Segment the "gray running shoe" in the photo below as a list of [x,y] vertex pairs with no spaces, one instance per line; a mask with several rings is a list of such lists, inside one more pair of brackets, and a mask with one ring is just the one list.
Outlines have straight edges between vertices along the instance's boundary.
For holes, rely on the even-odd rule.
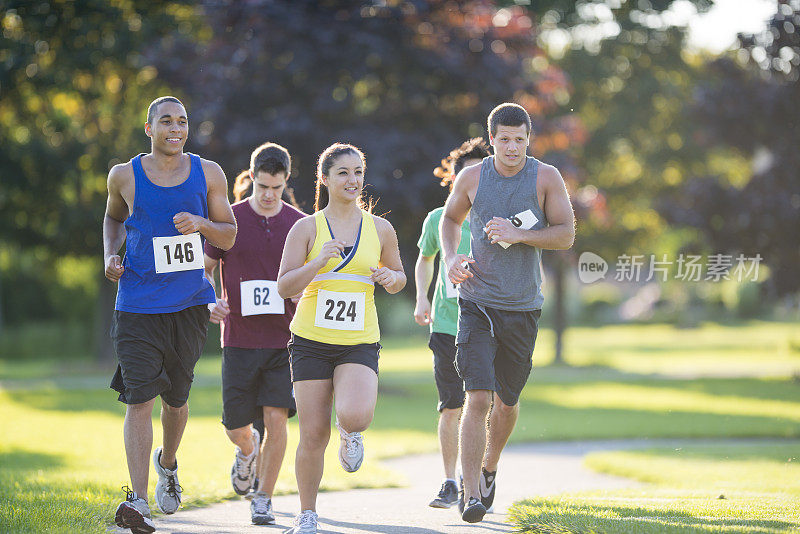
[[459,498],[459,490],[454,481],[450,480],[446,480],[443,484],[437,496],[429,504],[430,507],[437,508],[449,508],[458,502]]
[[317,534],[318,515],[314,511],[306,510],[296,516],[294,522],[294,527],[284,532],[284,534]]
[[339,430],[341,439],[340,442],[339,454],[338,454],[341,465],[346,472],[356,472],[360,467],[364,458],[364,452],[363,437],[360,432],[356,432],[348,433],[341,427],[337,420],[336,425]]
[[177,462],[175,468],[171,470],[162,466],[160,462],[162,447],[155,448],[153,456],[153,462],[158,478],[155,490],[156,503],[159,510],[165,514],[173,514],[179,508],[181,503],[182,489],[178,482],[177,469],[178,471]]
[[130,529],[133,534],[149,534],[156,530],[153,522],[148,504],[146,500],[137,496],[129,487],[123,486],[123,490],[126,494],[126,500],[120,503],[115,513],[115,524],[121,528]]
[[256,525],[266,525],[275,523],[275,517],[272,506],[271,499],[264,493],[256,493],[251,502],[250,506],[252,523]]
[[254,486],[256,478],[256,468],[260,442],[258,433],[255,429],[251,429],[254,447],[254,451],[249,458],[242,455],[240,447],[236,447],[235,458],[231,470],[231,481],[234,491],[239,495],[247,496],[250,491]]

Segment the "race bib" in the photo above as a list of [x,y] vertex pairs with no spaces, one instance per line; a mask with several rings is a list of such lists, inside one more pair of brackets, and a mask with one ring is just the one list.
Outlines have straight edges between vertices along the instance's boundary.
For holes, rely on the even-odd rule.
[[188,235],[180,235],[168,237],[153,237],[154,260],[156,273],[166,273],[199,269],[204,269],[203,247],[200,234],[196,232]]
[[[515,227],[525,230],[531,229],[538,221],[538,219],[532,211],[529,209],[508,218]],[[497,243],[504,248],[508,248],[512,244],[501,241]]]
[[323,290],[319,290],[317,294],[317,301],[315,317],[315,326],[320,327],[339,330],[358,331],[364,331],[365,309],[365,292],[342,292]]
[[278,293],[276,281],[264,280],[249,280],[240,282],[241,298],[241,316],[247,316],[265,314],[284,314],[285,310],[284,304],[284,300]]
[[455,284],[448,278],[450,277],[445,276],[444,286],[445,290],[445,294],[446,298],[458,298],[459,294],[457,284]]

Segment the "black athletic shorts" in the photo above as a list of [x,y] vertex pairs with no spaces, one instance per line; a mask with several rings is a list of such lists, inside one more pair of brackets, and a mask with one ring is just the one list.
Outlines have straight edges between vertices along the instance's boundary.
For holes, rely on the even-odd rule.
[[542,310],[526,311],[508,311],[478,305],[472,302],[459,298],[459,309],[458,330],[456,338],[456,369],[464,381],[466,390],[494,390],[505,405],[511,406],[516,405],[522,390],[532,369],[532,356],[538,331],[538,322]]
[[445,409],[455,409],[463,407],[465,398],[464,383],[458,374],[455,367],[456,345],[454,336],[442,333],[432,332],[430,336],[428,347],[432,350],[434,359],[434,376],[439,398],[437,409],[440,413]]
[[146,402],[160,395],[167,404],[174,407],[181,407],[187,402],[194,375],[194,367],[200,356],[207,336],[209,313],[207,305],[203,304],[170,313],[142,314],[115,310],[112,318],[111,335],[119,364],[109,387],[120,393],[119,400],[127,404],[138,404]]
[[290,354],[292,382],[320,379],[329,379],[333,377],[335,367],[345,363],[355,363],[364,365],[370,368],[377,374],[378,368],[379,352],[382,346],[378,343],[368,343],[352,345],[344,345],[330,344],[311,340],[292,334],[288,347]]
[[263,418],[263,406],[287,408],[289,417],[293,416],[296,412],[289,365],[288,349],[253,349],[230,347],[223,347],[222,369],[223,425],[230,430],[244,427],[255,421]]

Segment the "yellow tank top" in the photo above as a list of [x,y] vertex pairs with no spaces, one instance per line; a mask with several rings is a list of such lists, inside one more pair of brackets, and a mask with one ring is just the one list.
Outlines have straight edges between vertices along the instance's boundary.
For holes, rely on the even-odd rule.
[[[299,336],[319,342],[341,345],[350,345],[379,342],[380,337],[376,308],[374,301],[374,284],[370,279],[371,274],[370,267],[379,267],[381,246],[373,218],[368,212],[361,210],[362,218],[354,245],[350,253],[330,260],[317,274],[303,292],[290,327],[291,332]],[[306,264],[318,255],[323,244],[333,238],[329,223],[321,210],[314,214],[316,229],[316,237],[312,248],[306,258]]]

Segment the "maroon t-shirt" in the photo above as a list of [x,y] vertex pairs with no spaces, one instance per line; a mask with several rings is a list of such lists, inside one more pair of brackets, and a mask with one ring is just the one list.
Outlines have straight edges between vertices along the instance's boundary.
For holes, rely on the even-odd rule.
[[222,347],[254,348],[285,348],[290,338],[289,326],[297,306],[289,299],[284,300],[285,313],[241,316],[241,281],[256,280],[267,280],[276,281],[287,234],[296,221],[307,215],[285,202],[278,214],[270,218],[257,214],[246,198],[232,206],[238,229],[234,246],[226,252],[205,242],[205,255],[220,261],[220,273],[222,285],[222,298],[226,298],[230,308],[230,313],[221,324]]

